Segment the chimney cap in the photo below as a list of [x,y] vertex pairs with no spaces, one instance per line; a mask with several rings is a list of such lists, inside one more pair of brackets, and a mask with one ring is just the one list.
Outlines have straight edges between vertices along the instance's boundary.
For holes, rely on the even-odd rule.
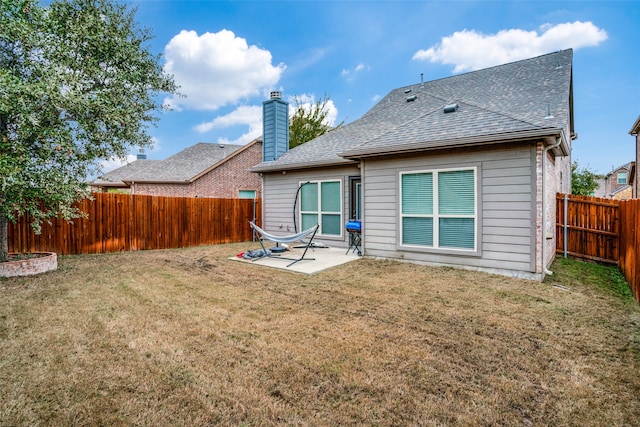
[[280,91],[271,91],[270,94],[270,98],[273,99],[281,99],[282,97],[282,92]]

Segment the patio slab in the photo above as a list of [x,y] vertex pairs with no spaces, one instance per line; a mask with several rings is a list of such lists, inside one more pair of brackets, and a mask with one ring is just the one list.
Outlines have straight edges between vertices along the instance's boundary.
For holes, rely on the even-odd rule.
[[[254,265],[280,269],[292,272],[307,274],[313,274],[337,266],[360,259],[361,257],[351,251],[346,255],[346,248],[320,247],[308,249],[304,259],[288,267],[293,260],[281,258],[277,256],[266,257],[254,261],[249,259],[239,258],[237,256],[229,257],[229,259]],[[283,257],[296,259],[300,257],[305,249],[295,248],[293,250],[284,252],[281,256]]]

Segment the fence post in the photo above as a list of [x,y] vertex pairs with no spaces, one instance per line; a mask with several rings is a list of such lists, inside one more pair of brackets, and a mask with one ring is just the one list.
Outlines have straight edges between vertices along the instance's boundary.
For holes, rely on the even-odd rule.
[[568,239],[567,235],[568,229],[568,195],[564,193],[564,206],[563,225],[564,229],[563,238],[563,252],[564,258],[567,258],[567,247]]

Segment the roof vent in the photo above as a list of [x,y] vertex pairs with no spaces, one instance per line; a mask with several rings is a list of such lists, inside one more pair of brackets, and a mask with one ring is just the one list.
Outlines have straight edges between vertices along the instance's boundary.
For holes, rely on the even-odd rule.
[[403,92],[406,94],[410,93],[412,90],[411,88],[407,89]]
[[444,113],[449,113],[456,112],[459,107],[460,106],[456,103],[452,103],[454,104],[449,104],[444,106],[444,110],[443,108]]
[[282,97],[282,92],[280,91],[271,91],[270,94],[270,99],[281,99]]
[[407,102],[412,102],[416,100],[417,98],[417,96],[415,95],[408,97],[406,99]]

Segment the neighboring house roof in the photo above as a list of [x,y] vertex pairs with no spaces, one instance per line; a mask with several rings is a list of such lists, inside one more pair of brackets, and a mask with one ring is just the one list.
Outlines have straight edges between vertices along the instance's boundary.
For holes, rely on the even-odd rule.
[[608,177],[618,172],[623,170],[626,171],[630,171],[634,163],[635,162],[629,162],[629,163],[622,165],[614,169],[606,175]]
[[92,182],[93,185],[100,186],[123,187],[127,186],[123,181],[129,177],[140,173],[148,168],[153,168],[154,165],[160,162],[159,160],[138,159],[119,168],[104,174]]
[[[362,157],[492,143],[511,142],[521,139],[547,137],[554,142],[556,137],[561,137],[560,153],[569,154],[569,139],[573,137],[572,83],[572,50],[568,49],[534,58],[400,88],[393,90],[361,118],[288,151],[275,161],[262,163],[251,169],[255,172],[284,170],[318,166],[345,164]],[[458,104],[454,113],[443,113],[444,106]]]
[[[635,169],[635,163],[633,161],[615,168],[610,172],[606,174],[603,178],[598,180],[598,187],[595,192],[596,197],[610,198],[630,188],[631,186],[633,172]],[[617,174],[622,171],[629,172],[629,176],[627,176],[627,184],[618,184],[616,180]]]
[[102,182],[108,181],[113,182],[117,180],[125,184],[133,182],[138,183],[187,183],[192,182],[244,151],[256,143],[261,142],[261,138],[257,138],[245,145],[206,143],[198,143],[164,160],[159,161],[143,160],[137,160],[102,176],[92,184],[98,185]]
[[630,188],[630,185],[627,184],[627,185],[622,186],[616,189],[609,194],[612,196],[614,196],[621,192],[625,191]]

